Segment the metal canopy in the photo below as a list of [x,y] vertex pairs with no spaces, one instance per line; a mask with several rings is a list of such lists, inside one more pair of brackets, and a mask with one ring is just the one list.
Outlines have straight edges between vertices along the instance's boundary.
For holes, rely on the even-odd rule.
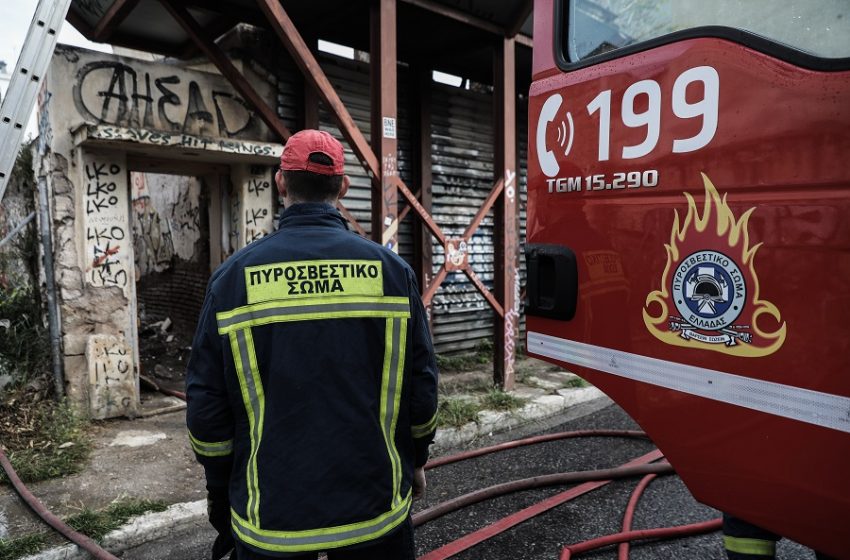
[[[397,11],[397,58],[403,62],[426,66],[486,84],[492,84],[492,54],[502,35],[517,36],[517,89],[525,92],[530,84],[531,62],[530,38],[531,34],[530,0],[399,0]],[[190,37],[175,20],[159,0],[73,0],[67,19],[88,39],[179,58],[191,58],[198,54]],[[370,2],[345,0],[321,0],[316,2],[283,1],[282,5],[308,43],[323,39],[366,51],[370,50]],[[255,0],[177,0],[176,4],[183,5],[208,36],[219,37],[241,22],[268,29],[268,23]]]
[[[89,38],[117,45],[189,59],[203,53],[231,83],[283,142],[291,133],[273,109],[235,67],[216,40],[241,22],[267,29],[278,39],[280,57],[291,59],[304,79],[304,126],[316,126],[319,102],[327,109],[371,182],[372,239],[398,252],[400,223],[409,212],[419,219],[416,259],[425,305],[430,307],[433,297],[451,272],[463,272],[494,312],[494,381],[505,390],[514,387],[514,363],[521,316],[519,251],[520,195],[517,134],[517,92],[527,91],[530,82],[531,38],[521,32],[529,26],[532,0],[396,0],[293,2],[277,0],[224,0],[214,4],[201,0],[73,0],[68,19]],[[398,171],[399,147],[396,132],[398,112],[398,63],[407,63],[406,74],[418,84],[431,84],[431,70],[442,70],[491,86],[494,128],[493,157],[493,186],[459,238],[450,238],[431,215],[431,101],[413,86],[417,117],[410,123],[418,129],[412,150],[418,153],[413,181],[407,184]],[[316,59],[316,39],[332,41],[369,53],[371,143]],[[467,255],[473,236],[491,209],[495,219],[493,288],[484,283]],[[435,270],[431,250],[423,241],[431,235],[450,258]],[[367,233],[340,201],[339,209],[359,234]]]

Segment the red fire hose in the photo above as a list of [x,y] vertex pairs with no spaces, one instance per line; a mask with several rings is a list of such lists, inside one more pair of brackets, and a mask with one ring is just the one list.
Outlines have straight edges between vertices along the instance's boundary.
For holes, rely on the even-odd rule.
[[561,473],[532,477],[499,484],[475,491],[428,508],[413,516],[413,526],[419,526],[436,518],[465,507],[490,499],[514,492],[550,486],[571,484],[589,481],[618,479],[652,473],[668,473],[674,471],[668,463],[654,464],[576,472]]
[[722,526],[722,520],[718,518],[710,521],[673,527],[630,531],[613,534],[570,545],[563,549],[560,560],[570,560],[573,554],[577,554],[610,545],[634,540],[647,539],[667,539],[712,532],[719,530]]
[[97,560],[118,560],[118,558],[102,548],[90,538],[74,530],[47,509],[29,490],[21,481],[2,449],[0,449],[0,464],[7,475],[14,488],[29,507],[52,528],[69,540],[88,552]]
[[535,444],[566,439],[584,437],[612,437],[647,438],[646,432],[631,430],[580,430],[576,431],[562,432],[531,437],[468,451],[432,460],[425,465],[426,470],[468,459],[477,457],[509,449]]

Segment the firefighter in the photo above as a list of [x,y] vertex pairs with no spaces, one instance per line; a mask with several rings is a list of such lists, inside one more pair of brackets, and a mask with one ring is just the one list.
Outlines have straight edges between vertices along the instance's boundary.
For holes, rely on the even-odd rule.
[[[731,515],[723,513],[723,523],[724,545],[729,560],[764,560],[776,558],[776,544],[782,537]],[[816,552],[816,560],[835,560],[824,554]]]
[[437,367],[423,307],[411,267],[390,250],[351,233],[335,205],[348,189],[342,144],[325,132],[306,130],[293,135],[286,144],[274,179],[284,203],[278,231],[254,242],[230,257],[211,277],[187,368],[187,421],[191,443],[206,476],[210,521],[219,534],[212,556],[216,560],[235,547],[238,560],[277,557],[315,559],[322,550],[332,559],[406,560],[414,558],[410,503],[425,492],[424,466],[435,432],[437,404]]

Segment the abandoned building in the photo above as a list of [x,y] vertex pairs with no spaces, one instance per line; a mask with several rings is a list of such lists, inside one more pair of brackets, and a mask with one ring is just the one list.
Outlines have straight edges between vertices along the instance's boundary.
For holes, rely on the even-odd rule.
[[[294,130],[320,127],[340,139],[346,148],[346,171],[353,185],[341,208],[352,230],[394,249],[416,269],[439,353],[470,352],[493,340],[495,382],[510,389],[522,321],[522,305],[527,95],[531,72],[531,1],[403,0],[296,2],[233,0],[212,3],[186,0],[73,0],[67,20],[90,39],[115,45],[113,56],[61,45],[56,50],[38,100],[39,135],[34,147],[36,175],[47,183],[56,299],[65,393],[95,418],[135,414],[139,405],[139,373],[148,375],[143,331],[167,319],[183,344],[189,344],[211,272],[236,250],[274,230],[280,206],[273,177],[284,142]],[[455,82],[435,81],[435,71],[449,76]]]

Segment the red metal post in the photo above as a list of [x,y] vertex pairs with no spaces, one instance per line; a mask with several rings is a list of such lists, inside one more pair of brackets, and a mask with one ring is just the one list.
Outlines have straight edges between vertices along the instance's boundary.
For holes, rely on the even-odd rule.
[[372,239],[398,253],[397,241],[399,224],[398,213],[398,190],[394,179],[398,174],[397,133],[396,9],[396,0],[371,0],[371,46],[370,59],[371,81],[371,145],[380,161],[381,177],[372,177]]
[[[432,189],[431,116],[431,95],[432,73],[428,68],[416,68],[411,71],[411,90],[413,101],[410,114],[413,115],[415,132],[413,137],[414,141],[414,154],[416,161],[415,171],[416,181],[420,188],[419,199],[426,212],[432,213]],[[433,242],[429,231],[424,223],[417,223],[414,227],[414,247],[417,281],[422,293],[426,290],[433,276]],[[432,306],[428,304],[426,310],[430,324]]]
[[505,390],[513,389],[515,380],[514,369],[520,317],[518,244],[519,198],[516,163],[517,159],[516,124],[515,59],[515,39],[504,38],[496,48],[494,71],[494,101],[496,126],[495,151],[496,161],[495,170],[496,180],[504,179],[504,190],[494,207],[496,245],[495,258],[495,295],[502,303],[503,317],[495,316],[494,357],[494,382]]
[[271,25],[272,28],[288,51],[306,79],[312,86],[334,116],[341,132],[366,170],[374,176],[380,176],[380,168],[377,158],[325,74],[294,24],[284,9],[279,0],[258,0],[258,4]]

